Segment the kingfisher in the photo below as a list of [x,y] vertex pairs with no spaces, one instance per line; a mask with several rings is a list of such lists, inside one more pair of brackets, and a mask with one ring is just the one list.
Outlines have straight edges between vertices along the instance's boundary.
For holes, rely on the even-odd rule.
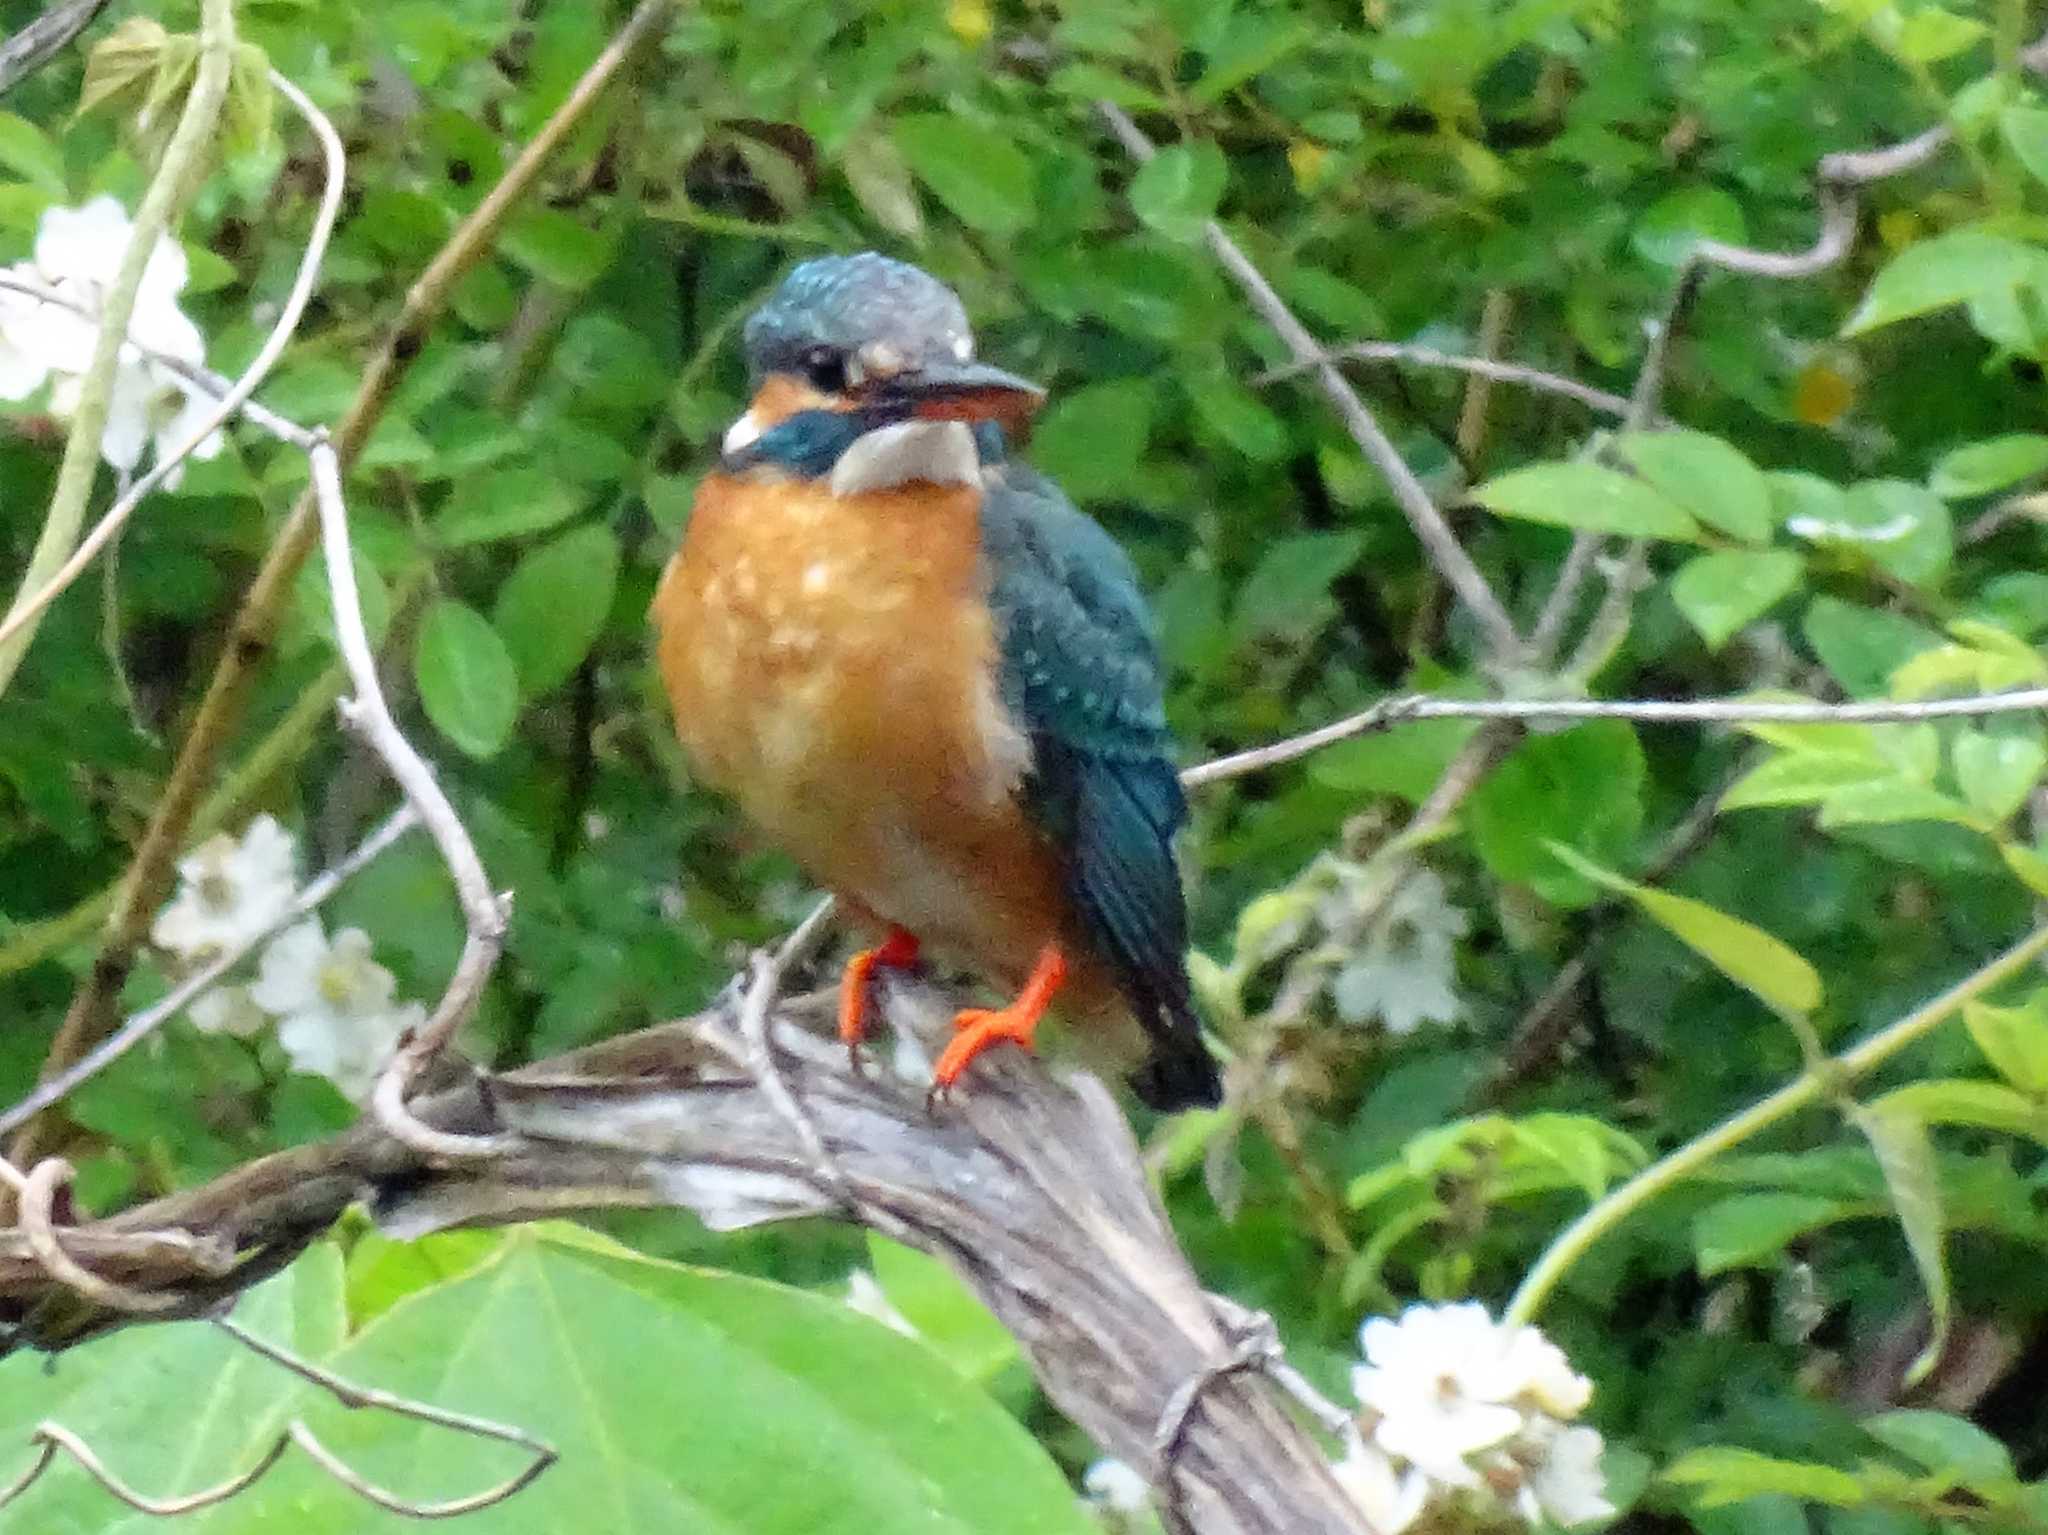
[[1184,896],[1172,841],[1187,816],[1163,709],[1161,668],[1135,569],[1119,545],[1047,479],[1007,453],[1007,441],[1045,400],[1034,383],[978,361],[964,305],[952,290],[917,267],[870,252],[798,264],[743,328],[752,402],[727,432],[651,605],[658,663],[682,745],[700,777],[721,791],[880,940],[852,957],[839,983],[839,1034],[856,1051],[868,1032],[876,972],[916,966],[927,950],[1010,989],[1004,1006],[962,1010],[933,1070],[933,1096],[949,1091],[980,1053],[1005,1041],[1026,1048],[1053,1004],[1096,1053],[1127,1069],[1139,1098],[1162,1111],[1220,1100],[1219,1080],[1189,995]]

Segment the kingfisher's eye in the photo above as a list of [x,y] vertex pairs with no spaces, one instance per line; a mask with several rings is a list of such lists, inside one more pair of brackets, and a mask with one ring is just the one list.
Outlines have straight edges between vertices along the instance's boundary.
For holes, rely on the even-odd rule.
[[802,359],[803,372],[811,385],[822,393],[835,394],[845,391],[848,381],[846,359],[843,353],[828,346],[815,346],[805,352]]

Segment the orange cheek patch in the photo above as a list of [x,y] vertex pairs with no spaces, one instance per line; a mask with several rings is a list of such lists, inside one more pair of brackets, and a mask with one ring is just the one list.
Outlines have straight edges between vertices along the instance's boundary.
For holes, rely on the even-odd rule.
[[766,430],[803,411],[816,410],[844,410],[844,401],[822,393],[792,375],[774,374],[765,380],[750,405],[749,413],[762,430]]

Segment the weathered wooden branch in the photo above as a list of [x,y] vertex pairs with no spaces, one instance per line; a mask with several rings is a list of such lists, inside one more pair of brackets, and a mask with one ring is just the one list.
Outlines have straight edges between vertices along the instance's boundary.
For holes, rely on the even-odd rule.
[[[837,1212],[946,1260],[1018,1338],[1048,1396],[1110,1453],[1156,1477],[1171,1521],[1204,1535],[1371,1531],[1327,1469],[1327,1450],[1256,1368],[1220,1368],[1256,1353],[1228,1308],[1206,1295],[1181,1252],[1147,1182],[1121,1109],[1093,1076],[1055,1073],[1011,1050],[986,1056],[951,1100],[928,1114],[922,1081],[893,1076],[880,1050],[857,1072],[827,1032],[827,998],[801,998],[776,1006],[768,1023],[780,1078],[817,1142],[765,1093],[741,1033],[737,990],[720,1008],[500,1076],[478,1077],[426,1090],[412,1104],[427,1124],[449,1132],[508,1137],[505,1155],[437,1163],[367,1120],[336,1139],[252,1162],[200,1188],[57,1233],[70,1255],[89,1266],[111,1255],[126,1282],[172,1286],[180,1315],[200,1315],[279,1268],[356,1201],[397,1237],[619,1206],[688,1208],[719,1229]],[[0,1347],[60,1348],[138,1318],[99,1308],[24,1262],[15,1234],[0,1230]],[[890,1022],[926,1043],[944,1035],[953,1000],[926,984],[888,987]],[[220,1253],[236,1253],[239,1266],[221,1273]]]

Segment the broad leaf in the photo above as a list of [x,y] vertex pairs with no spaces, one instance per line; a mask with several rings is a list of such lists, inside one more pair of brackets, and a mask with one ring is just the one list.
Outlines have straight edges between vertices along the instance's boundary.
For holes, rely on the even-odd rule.
[[1708,1277],[1731,1269],[1775,1262],[1787,1244],[1812,1230],[1868,1212],[1867,1207],[1830,1198],[1790,1192],[1742,1194],[1719,1201],[1702,1211],[1693,1221],[1693,1243],[1699,1271]]
[[1571,528],[1649,538],[1694,540],[1700,529],[1688,512],[1642,480],[1596,464],[1577,462],[1534,465],[1507,473],[1472,490],[1469,498],[1499,514]]
[[1149,227],[1171,239],[1190,242],[1199,238],[1206,224],[1214,217],[1228,175],[1223,153],[1213,142],[1204,140],[1165,148],[1138,170],[1127,190],[1133,212]]
[[443,546],[452,547],[507,539],[550,529],[574,516],[583,506],[583,498],[572,484],[537,467],[521,466],[495,470],[473,479],[458,482],[447,504],[430,524],[430,534]]
[[1737,1448],[1711,1447],[1688,1452],[1662,1473],[1666,1481],[1700,1488],[1699,1499],[1709,1507],[1767,1494],[1778,1494],[1840,1507],[1855,1507],[1868,1497],[1861,1482],[1851,1474],[1820,1464],[1780,1459]]
[[1641,746],[1632,729],[1620,721],[1593,721],[1562,732],[1531,737],[1516,748],[1471,797],[1469,815],[1474,844],[1489,868],[1500,878],[1527,884],[1552,903],[1574,907],[1587,905],[1596,895],[1598,883],[1556,858],[1551,844],[1561,843],[1597,862],[1615,862],[1626,856],[1641,823],[1645,764]]
[[1806,1014],[1818,1007],[1824,997],[1821,979],[1811,965],[1791,947],[1752,924],[1695,899],[1637,884],[1593,863],[1565,845],[1551,843],[1550,852],[1585,877],[1628,897],[1648,916],[1731,979],[1780,1012]]
[[1967,1420],[1945,1413],[1921,1409],[1896,1409],[1864,1420],[1863,1427],[1873,1438],[1931,1473],[1953,1477],[1974,1491],[2005,1491],[2017,1477],[2010,1452],[1998,1440]]
[[1959,229],[1910,246],[1879,271],[1863,301],[1844,327],[1844,335],[1854,336],[1902,320],[1989,294],[2008,292],[2040,273],[2040,253],[2009,237]]
[[444,598],[430,606],[423,617],[415,645],[415,675],[424,709],[438,730],[465,753],[478,758],[491,757],[505,744],[518,711],[518,682],[514,665],[496,631],[486,619],[464,604]]
[[1937,462],[1929,477],[1929,488],[1940,497],[1959,499],[1988,495],[2048,470],[2048,436],[2019,432],[1985,440],[1954,449]]
[[582,664],[609,616],[619,568],[618,541],[608,527],[593,525],[575,529],[526,554],[501,587],[493,612],[493,623],[514,664],[522,694],[529,697],[554,689]]
[[1957,736],[1950,751],[1957,781],[1965,799],[1975,809],[1996,820],[2004,820],[2022,805],[2048,766],[2048,749],[2034,736],[1966,730]]
[[1035,214],[1034,176],[1030,162],[1007,135],[968,119],[944,112],[904,116],[893,123],[894,141],[911,168],[949,210],[970,226],[998,236],[1012,235],[1024,228]]
[[1975,1000],[1964,1005],[1964,1019],[1970,1035],[1995,1070],[2017,1089],[2033,1098],[2048,1098],[2048,990],[2037,990],[2023,1005],[1999,1006]]
[[1671,580],[1671,595],[1674,603],[1712,649],[1717,649],[1797,587],[1805,564],[1799,555],[1786,550],[1732,551],[1710,552],[1691,559]]
[[1691,430],[1628,433],[1615,440],[1615,448],[1654,488],[1702,522],[1741,541],[1759,543],[1769,540],[1774,524],[1771,488],[1763,475],[1746,457],[1719,437]]

